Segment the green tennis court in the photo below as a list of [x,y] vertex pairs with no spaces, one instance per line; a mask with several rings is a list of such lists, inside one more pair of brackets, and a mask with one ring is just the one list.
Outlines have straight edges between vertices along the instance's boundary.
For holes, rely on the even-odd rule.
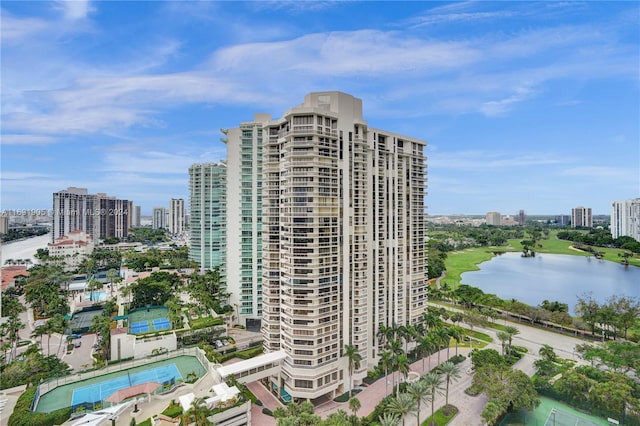
[[540,397],[541,402],[539,406],[531,412],[521,413],[510,413],[500,424],[500,426],[516,425],[535,426],[575,426],[610,426],[609,422],[605,419],[593,416],[579,411],[561,402],[545,397]]

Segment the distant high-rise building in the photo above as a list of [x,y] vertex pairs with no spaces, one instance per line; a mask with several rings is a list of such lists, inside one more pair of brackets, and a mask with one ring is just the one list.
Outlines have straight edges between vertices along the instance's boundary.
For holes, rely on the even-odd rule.
[[[362,115],[362,101],[340,91],[307,94],[303,104],[288,110],[282,118],[270,122],[263,130],[263,225],[262,229],[263,313],[262,325],[265,351],[285,350],[286,355],[280,376],[270,378],[274,385],[295,398],[308,399],[339,395],[350,388],[349,379],[358,384],[377,363],[382,349],[376,335],[379,325],[392,326],[415,324],[426,310],[427,266],[425,251],[425,226],[426,162],[424,141],[369,127]],[[351,375],[344,354],[346,345],[352,345],[362,358],[360,365]]]
[[133,206],[132,213],[133,213],[131,219],[131,227],[140,227],[141,225],[141,207],[139,206]]
[[486,215],[486,224],[489,225],[500,226],[501,224],[501,214],[498,212],[488,212]]
[[53,241],[74,231],[80,230],[91,236],[94,241],[111,237],[126,238],[128,234],[128,230],[131,225],[130,214],[133,202],[109,196],[103,193],[89,194],[86,188],[71,187],[53,194],[53,230],[52,237]]
[[640,241],[640,198],[636,198],[623,201],[616,201],[612,202],[611,217],[611,224],[610,228],[613,239],[623,236],[627,236],[633,238],[637,241]]
[[168,224],[169,213],[167,208],[163,207],[154,207],[152,215],[152,229],[168,229]]
[[580,206],[572,209],[571,224],[571,228],[576,228],[580,227],[589,228],[593,227],[592,209]]
[[555,217],[556,224],[562,226],[568,226],[571,222],[571,216],[569,215],[560,215]]
[[190,194],[189,236],[190,240],[189,253],[190,260],[197,262],[202,272],[209,269],[219,268],[222,278],[226,283],[226,216],[227,212],[226,205],[226,191],[227,167],[225,162],[215,163],[193,164],[189,170],[189,182]]
[[181,198],[177,199],[171,198],[170,202],[168,214],[168,229],[171,234],[182,234],[185,229],[185,206],[184,199]]
[[9,228],[9,216],[3,213],[4,214],[0,214],[0,234],[5,234],[8,232]]
[[526,215],[524,210],[519,210],[516,220],[519,226],[524,226],[526,225]]

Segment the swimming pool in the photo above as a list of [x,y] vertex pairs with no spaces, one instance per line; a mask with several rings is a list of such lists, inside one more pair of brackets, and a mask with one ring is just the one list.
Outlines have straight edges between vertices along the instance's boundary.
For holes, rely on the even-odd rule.
[[107,293],[102,291],[94,291],[89,293],[86,297],[91,301],[105,301],[107,298]]

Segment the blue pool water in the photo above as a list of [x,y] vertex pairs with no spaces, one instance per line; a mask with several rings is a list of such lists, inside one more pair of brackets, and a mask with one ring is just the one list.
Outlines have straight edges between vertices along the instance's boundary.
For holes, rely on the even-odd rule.
[[107,398],[115,392],[122,389],[148,382],[156,382],[161,383],[169,381],[172,379],[178,380],[183,378],[175,364],[168,365],[147,370],[131,373],[127,373],[121,376],[98,383],[75,389],[73,392],[72,401],[73,406],[85,402],[92,402],[101,401]]
[[99,291],[95,291],[90,293],[88,297],[89,297],[91,301],[105,301],[107,298],[107,293],[105,292]]

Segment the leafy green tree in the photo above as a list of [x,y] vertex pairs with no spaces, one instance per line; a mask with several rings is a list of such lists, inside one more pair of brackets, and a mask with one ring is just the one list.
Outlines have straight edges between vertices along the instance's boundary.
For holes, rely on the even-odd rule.
[[600,318],[600,306],[593,298],[591,292],[581,295],[583,296],[578,297],[578,301],[575,307],[575,311],[576,315],[580,316],[585,323],[589,326],[591,330],[593,335],[595,335],[596,325]]
[[495,424],[497,420],[501,417],[505,410],[503,406],[502,408],[497,401],[489,400],[485,406],[481,414],[481,416],[489,426]]
[[182,416],[182,423],[186,425],[190,425],[194,424],[197,426],[202,426],[213,425],[213,423],[207,419],[214,414],[214,410],[208,407],[205,401],[204,397],[194,399],[191,406]]
[[553,349],[550,345],[546,344],[542,344],[544,345],[539,349],[539,355],[543,357],[545,359],[552,362],[555,362],[557,357]]

